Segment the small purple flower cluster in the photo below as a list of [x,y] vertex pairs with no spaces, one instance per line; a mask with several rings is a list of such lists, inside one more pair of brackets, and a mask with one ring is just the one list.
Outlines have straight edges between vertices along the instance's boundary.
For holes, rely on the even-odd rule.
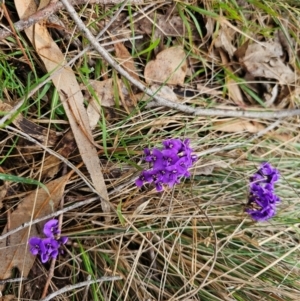
[[182,141],[179,139],[168,139],[163,142],[164,149],[160,150],[155,148],[151,150],[147,148],[144,150],[145,156],[144,160],[150,163],[150,170],[144,170],[136,181],[136,185],[140,187],[145,183],[154,183],[157,191],[163,191],[163,184],[167,184],[171,188],[176,184],[180,182],[180,178],[190,176],[188,169],[197,160],[197,156],[192,154],[193,150],[189,145],[189,139]]
[[[57,258],[59,251],[60,246],[65,244],[69,237],[61,237],[58,239],[55,237],[59,234],[58,225],[58,220],[54,219],[48,221],[44,226],[43,233],[45,234],[46,238],[33,237],[29,239],[30,251],[33,255],[40,255],[42,263],[46,263],[50,258]],[[62,249],[60,252],[63,253]]]
[[280,176],[279,171],[271,166],[272,165],[264,161],[261,165],[259,170],[255,174],[250,177],[250,191],[248,203],[252,208],[247,208],[246,211],[254,220],[259,221],[265,221],[273,217],[276,213],[276,205],[280,202],[280,198],[275,194],[274,189],[274,185],[278,180]]

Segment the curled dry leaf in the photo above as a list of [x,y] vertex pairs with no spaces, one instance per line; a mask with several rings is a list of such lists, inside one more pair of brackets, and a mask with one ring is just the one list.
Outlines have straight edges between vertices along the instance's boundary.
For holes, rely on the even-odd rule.
[[258,77],[270,78],[278,80],[280,84],[291,84],[295,82],[295,74],[291,68],[287,64],[283,62],[282,58],[283,54],[282,46],[278,42],[274,41],[265,42],[255,43],[248,46],[245,52],[244,57],[240,60],[245,66],[248,72],[250,72],[253,76]]
[[227,25],[223,23],[221,28],[218,32],[218,34],[215,41],[215,47],[222,47],[227,53],[231,58],[236,50],[236,48],[232,43],[232,42],[234,39],[236,31],[232,28],[228,27]]
[[165,49],[157,55],[156,59],[147,63],[144,73],[145,79],[148,84],[157,83],[166,83],[172,85],[183,85],[185,77],[187,72],[187,68],[186,55],[183,48],[180,46],[176,46]]
[[[44,186],[48,188],[49,195],[44,188],[32,191],[28,196],[24,198],[19,206],[10,216],[10,229],[6,226],[1,234],[7,233],[10,230],[19,227],[24,223],[30,221],[32,216],[35,219],[45,216],[53,212],[53,211],[58,205],[65,191],[65,186],[69,179],[69,175],[65,176],[50,182]],[[36,226],[34,225],[29,232],[29,228],[26,228],[13,234],[9,238],[9,240],[5,239],[0,240],[0,263],[1,261],[0,270],[0,279],[5,279],[11,277],[11,269],[16,267],[23,272],[23,277],[27,277],[36,257],[35,257],[25,248],[29,237],[34,236],[39,236]]]

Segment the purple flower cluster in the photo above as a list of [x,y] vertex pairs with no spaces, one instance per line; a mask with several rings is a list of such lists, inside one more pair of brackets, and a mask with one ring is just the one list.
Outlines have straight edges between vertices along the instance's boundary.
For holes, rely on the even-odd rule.
[[179,139],[168,139],[163,142],[164,149],[160,150],[154,147],[151,151],[149,148],[144,149],[145,156],[144,160],[150,164],[150,170],[144,170],[136,181],[136,185],[140,187],[145,183],[154,183],[157,191],[163,191],[163,184],[167,184],[170,188],[180,182],[181,177],[189,177],[190,175],[188,170],[197,159],[197,156],[192,154],[193,151],[189,145],[189,138],[183,141]]
[[276,205],[280,202],[280,198],[275,194],[274,189],[274,185],[278,180],[280,175],[278,170],[272,167],[269,163],[266,162],[261,164],[260,168],[255,174],[250,177],[250,192],[249,196],[248,205],[252,207],[245,210],[254,220],[259,221],[265,221],[273,217],[276,213]]
[[[40,255],[42,263],[46,263],[50,258],[57,258],[59,251],[60,246],[66,243],[69,237],[61,237],[58,239],[56,238],[59,233],[58,226],[58,220],[54,219],[48,221],[44,226],[43,233],[45,234],[46,238],[33,237],[29,239],[30,251],[33,255]],[[60,252],[62,253],[62,249]]]

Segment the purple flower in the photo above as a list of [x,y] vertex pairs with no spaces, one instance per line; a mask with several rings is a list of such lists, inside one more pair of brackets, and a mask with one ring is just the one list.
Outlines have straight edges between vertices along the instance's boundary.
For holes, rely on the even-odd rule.
[[162,151],[163,159],[163,165],[165,166],[169,166],[175,164],[179,159],[179,157],[177,153],[170,149],[167,149]]
[[183,141],[179,139],[168,139],[162,142],[164,148],[161,150],[155,148],[151,150],[147,148],[144,149],[145,158],[144,159],[145,161],[150,163],[150,169],[142,171],[139,177],[135,182],[138,187],[142,186],[146,183],[153,183],[155,186],[157,191],[163,191],[163,185],[166,184],[171,188],[176,184],[179,183],[181,178],[190,176],[189,169],[197,159],[197,155],[192,154],[193,150],[189,145],[189,138]]
[[68,241],[68,237],[62,236],[64,237],[56,238],[57,234],[59,234],[58,225],[58,220],[52,219],[45,224],[43,231],[46,237],[46,238],[33,237],[29,239],[30,251],[33,255],[40,255],[42,263],[46,263],[50,258],[57,258],[59,252],[64,253],[59,248]]
[[68,240],[68,237],[64,236],[63,236],[59,238],[58,241],[59,244],[62,245],[66,244]]
[[54,219],[50,220],[44,225],[43,233],[48,237],[52,238],[56,235],[59,234],[58,225],[58,220]]
[[165,149],[167,149],[179,151],[181,149],[182,145],[182,141],[179,139],[168,139],[162,142],[163,146],[164,144]]
[[42,239],[37,237],[33,237],[29,239],[30,251],[33,255],[36,255],[41,254],[45,252],[45,248]]
[[246,209],[246,211],[252,218],[253,219],[260,222],[265,221],[266,221],[271,218],[276,214],[275,208],[270,207],[268,208],[263,208],[260,210],[256,210]]
[[275,183],[279,178],[279,171],[271,166],[272,165],[264,161],[256,173],[250,177],[250,182],[249,187],[250,189],[248,203],[248,207],[245,211],[256,221],[265,221],[273,217],[276,213],[276,205],[280,202],[280,198],[274,192],[275,188],[274,187]]

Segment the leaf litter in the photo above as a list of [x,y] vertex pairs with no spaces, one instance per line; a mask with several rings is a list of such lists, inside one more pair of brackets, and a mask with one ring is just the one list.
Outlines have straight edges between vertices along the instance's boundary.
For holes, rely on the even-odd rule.
[[[119,293],[118,299],[134,298],[138,300],[179,299],[185,300],[212,299],[233,300],[232,286],[227,286],[227,280],[235,283],[237,298],[260,299],[256,286],[265,286],[263,278],[237,272],[246,261],[252,263],[260,270],[265,270],[270,258],[264,256],[261,243],[250,243],[253,256],[262,259],[258,262],[238,251],[237,244],[249,248],[244,242],[256,242],[279,229],[275,221],[272,226],[253,224],[244,218],[241,210],[247,195],[245,184],[249,167],[263,159],[272,158],[281,166],[285,164],[285,158],[291,154],[296,163],[297,153],[293,142],[297,142],[298,128],[287,121],[253,142],[249,140],[244,147],[228,151],[221,149],[232,142],[249,139],[267,128],[268,122],[238,118],[211,118],[197,117],[164,108],[147,109],[146,103],[151,100],[131,86],[123,77],[119,76],[92,50],[71,68],[64,68],[59,76],[53,78],[68,119],[54,126],[63,142],[53,148],[66,159],[79,165],[90,160],[82,170],[100,190],[110,193],[110,202],[117,210],[117,216],[108,222],[104,216],[113,214],[98,203],[79,212],[72,212],[64,216],[70,223],[78,241],[72,245],[72,254],[78,261],[71,271],[83,277],[94,272],[79,260],[88,261],[92,258],[96,273],[92,275],[119,273],[131,280],[105,285],[94,291],[87,289],[90,300],[98,292],[114,290]],[[121,22],[112,25],[104,37],[115,42],[112,55],[131,76],[149,87],[155,93],[176,103],[185,103],[195,107],[246,110],[276,109],[297,107],[299,102],[298,73],[295,56],[288,45],[297,45],[295,35],[274,31],[274,24],[268,23],[271,17],[259,20],[262,12],[246,1],[238,1],[240,9],[222,10],[222,19],[213,15],[221,12],[207,2],[193,11],[193,4],[179,3],[152,3],[148,6],[131,6],[130,12],[123,14]],[[173,134],[190,139],[199,152],[216,148],[217,152],[204,158],[192,170],[193,178],[172,192],[168,191],[162,196],[144,187],[139,191],[132,185],[137,168],[147,168],[141,161],[141,148],[154,147]],[[40,149],[32,148],[36,154],[24,153],[28,146],[17,141],[15,149],[4,164],[14,172],[53,180],[46,185],[59,181],[63,163],[54,156],[44,156],[42,165]],[[69,50],[53,33],[43,23],[35,25],[34,45],[48,72],[69,59],[76,47],[72,44]],[[88,197],[91,192],[80,178],[75,177],[67,181],[66,200],[77,201]],[[95,33],[111,17],[99,17],[95,8],[91,4],[80,12]],[[272,300],[290,297],[293,285],[282,283],[283,290],[270,280],[266,292]],[[216,258],[217,266],[212,265],[214,241],[213,231],[195,203],[200,205],[217,231],[218,243],[225,237],[229,247],[223,245]],[[90,73],[84,87],[78,83],[80,79],[77,68],[83,61]],[[4,186],[3,203],[24,188],[19,185],[14,190]],[[278,280],[291,265],[278,261],[275,266]],[[133,35],[143,33],[143,39],[135,42],[119,40]],[[25,197],[12,214],[15,220],[21,215]],[[18,7],[30,4],[31,13],[35,11],[33,1],[14,1]],[[224,263],[220,258],[226,258],[228,251],[234,260]],[[254,24],[264,24],[265,28],[258,33]],[[60,268],[69,276],[67,264]],[[208,264],[216,275],[207,274]],[[68,22],[67,14],[63,13],[61,19]],[[266,271],[272,280],[272,267]],[[74,149],[76,140],[80,154]],[[75,28],[76,36],[81,37],[81,33]],[[32,32],[28,29],[29,37],[33,41]],[[115,300],[112,294],[104,298]],[[103,148],[92,148],[103,143]],[[232,253],[231,242],[237,253]],[[10,245],[6,249],[21,247]],[[75,297],[83,298],[79,291]],[[27,220],[31,218],[29,207]],[[161,285],[162,273],[165,285]],[[227,15],[235,11],[234,17]],[[286,213],[284,207],[279,214]],[[121,101],[117,105],[116,96]],[[101,118],[101,128],[97,124]],[[49,1],[42,1],[43,6]]]
[[145,67],[144,75],[146,83],[150,84],[153,83],[166,83],[170,85],[183,85],[185,77],[187,72],[187,68],[186,55],[184,49],[180,46],[175,46],[166,49],[162,51],[157,55],[155,60],[149,61]]

